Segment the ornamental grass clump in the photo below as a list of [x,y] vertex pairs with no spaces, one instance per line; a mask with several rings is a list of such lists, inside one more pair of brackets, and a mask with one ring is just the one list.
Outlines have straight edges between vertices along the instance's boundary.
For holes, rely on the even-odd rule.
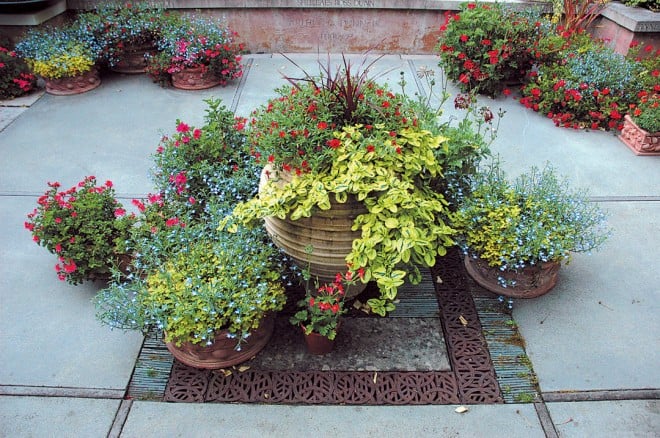
[[86,280],[107,279],[112,267],[118,265],[120,256],[126,254],[131,227],[135,222],[135,216],[128,213],[116,199],[114,190],[111,180],[98,186],[95,177],[89,176],[70,189],[62,191],[58,182],[49,183],[49,189],[38,200],[38,206],[28,217],[24,227],[32,233],[35,242],[47,249],[58,257],[58,263],[54,266],[59,279],[74,285]]
[[[456,212],[451,215],[451,225],[457,230],[458,236],[456,240],[468,256],[481,259],[499,270],[521,272],[524,268],[546,262],[569,262],[571,253],[588,252],[599,248],[610,234],[606,224],[606,215],[596,203],[588,200],[585,192],[571,189],[566,179],[561,179],[549,165],[541,169],[535,167],[518,177],[511,184],[496,162],[475,176],[470,194],[464,198]],[[507,287],[506,280],[500,276],[501,286]]]
[[98,318],[109,326],[126,330],[140,330],[146,333],[151,328],[164,332],[166,342],[173,342],[178,346],[185,342],[202,345],[211,345],[219,330],[228,330],[227,336],[238,341],[236,348],[240,350],[240,345],[260,323],[267,313],[281,310],[286,300],[281,274],[279,251],[272,244],[264,243],[266,239],[263,231],[243,229],[234,234],[220,232],[212,233],[206,226],[190,226],[179,237],[185,241],[178,251],[170,253],[160,266],[148,272],[146,276],[134,277],[132,282],[114,283],[95,297]]
[[32,72],[46,79],[54,79],[79,76],[90,71],[95,68],[101,49],[92,32],[88,29],[72,25],[66,25],[59,27],[47,27],[30,29],[22,39],[16,44],[16,52],[26,61]]

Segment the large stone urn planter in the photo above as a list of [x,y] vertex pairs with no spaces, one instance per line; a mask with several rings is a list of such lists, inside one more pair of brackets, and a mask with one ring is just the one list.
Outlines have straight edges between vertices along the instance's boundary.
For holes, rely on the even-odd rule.
[[[351,230],[354,221],[357,216],[368,212],[365,206],[356,200],[354,196],[349,196],[346,203],[339,203],[331,196],[331,208],[327,210],[316,210],[311,217],[294,220],[271,217],[265,218],[265,229],[275,244],[294,260],[299,269],[309,269],[313,282],[317,280],[319,284],[330,283],[335,280],[337,273],[345,273],[347,269],[346,260],[347,255],[351,252],[353,240],[361,236],[361,232]],[[260,187],[269,179],[268,174],[272,178],[279,178],[280,183],[284,184],[291,180],[291,176],[280,172],[275,172],[267,166],[262,172]],[[346,298],[352,298],[356,296],[366,288],[366,284],[359,281],[346,288]]]
[[[492,267],[484,260],[468,256],[465,256],[464,261],[465,266],[468,273],[479,285],[490,291],[499,295],[511,298],[536,298],[549,292],[557,284],[557,277],[561,264],[558,262],[548,262],[526,267],[521,272],[507,271],[502,271],[497,267]],[[508,283],[507,287],[503,287],[500,279],[504,279]]]
[[274,329],[275,318],[273,314],[268,314],[262,320],[259,327],[250,332],[250,336],[240,342],[240,349],[237,349],[238,338],[229,338],[227,330],[222,330],[215,333],[214,341],[211,345],[199,344],[193,344],[189,342],[185,342],[178,346],[173,342],[166,343],[167,348],[177,360],[191,367],[203,369],[216,369],[230,367],[251,359],[265,347],[270,339]]
[[660,155],[660,132],[650,133],[642,129],[634,122],[630,116],[626,114],[624,118],[624,123],[623,128],[618,138],[637,155],[650,156],[656,156]]
[[46,88],[46,92],[53,95],[72,95],[84,93],[98,87],[101,83],[100,75],[98,69],[94,68],[93,69],[81,75],[72,77],[66,77],[54,79],[45,79]]

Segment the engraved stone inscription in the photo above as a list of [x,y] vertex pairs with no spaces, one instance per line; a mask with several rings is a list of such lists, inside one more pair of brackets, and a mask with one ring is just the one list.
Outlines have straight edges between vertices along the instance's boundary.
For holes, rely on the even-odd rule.
[[297,5],[301,7],[316,7],[339,8],[349,8],[353,7],[372,8],[376,6],[376,0],[297,0]]

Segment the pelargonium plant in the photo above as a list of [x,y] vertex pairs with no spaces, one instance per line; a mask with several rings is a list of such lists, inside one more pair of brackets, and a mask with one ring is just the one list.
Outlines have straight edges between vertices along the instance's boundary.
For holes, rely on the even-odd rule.
[[35,88],[37,80],[35,76],[29,72],[28,67],[22,59],[17,56],[16,52],[0,44],[0,99],[6,99],[20,96],[29,92]]
[[[510,183],[497,162],[476,175],[469,195],[465,196],[458,209],[452,216],[451,224],[458,232],[457,243],[469,257],[478,258],[503,271],[520,272],[527,267],[547,262],[559,262],[570,259],[571,253],[588,252],[601,247],[609,234],[606,222],[606,215],[597,204],[588,200],[586,192],[572,189],[566,178],[559,177],[551,166],[540,169],[534,167]],[[508,281],[500,277],[501,286],[506,287]]]
[[623,118],[631,104],[636,102],[638,94],[643,91],[644,81],[640,78],[652,74],[642,67],[640,63],[630,60],[597,42],[593,42],[588,50],[572,47],[565,51],[561,59],[554,63],[540,66],[532,81],[523,88],[520,103],[527,107],[546,115],[558,126],[570,128],[582,128],[612,130],[623,128]]
[[92,32],[84,28],[71,25],[59,27],[31,28],[26,34],[16,45],[16,52],[26,61],[32,72],[46,79],[55,79],[65,77],[72,77],[81,75],[95,68],[101,49]]
[[321,172],[330,168],[335,157],[332,145],[337,142],[332,133],[351,124],[361,124],[368,126],[383,124],[389,129],[395,132],[405,127],[411,127],[417,124],[416,114],[403,95],[392,92],[386,85],[381,85],[366,77],[366,73],[356,73],[344,58],[343,68],[333,72],[329,66],[324,66],[320,77],[307,76],[301,79],[289,78],[291,84],[275,89],[278,95],[254,111],[249,119],[238,120],[237,125],[238,129],[247,129],[248,145],[260,165],[270,164],[275,170],[282,170],[299,175],[311,171]]
[[160,53],[154,56],[151,61],[152,67],[148,71],[154,78],[159,79],[163,72],[170,74],[178,73],[187,68],[202,68],[221,81],[221,85],[225,85],[230,81],[241,77],[243,72],[241,62],[243,49],[243,44],[236,41],[238,34],[228,28],[224,22],[211,19],[183,16],[178,19],[173,19],[162,27],[162,36],[157,44]]
[[[319,334],[333,341],[336,337],[340,318],[348,310],[344,308],[345,298],[345,292],[343,283],[345,279],[339,272],[334,282],[327,284],[320,285],[313,293],[308,291],[304,299],[300,300],[297,304],[300,308],[290,319],[291,324],[301,327],[306,335],[313,333]],[[349,271],[347,280],[350,281],[352,275]]]
[[176,203],[194,218],[202,218],[209,202],[220,203],[231,203],[244,200],[256,194],[260,169],[246,150],[244,133],[236,129],[233,113],[226,108],[219,99],[210,99],[205,101],[208,105],[203,126],[199,127],[192,126],[178,119],[175,133],[162,138],[154,156],[155,165],[152,171],[152,179],[158,192],[163,196],[164,201],[170,204]]
[[445,12],[445,23],[440,27],[441,33],[437,47],[441,60],[440,64],[450,79],[457,82],[464,91],[473,90],[489,95],[497,95],[506,85],[506,81],[521,82],[532,66],[534,61],[542,55],[535,49],[542,34],[540,10],[532,9],[525,12],[512,9],[498,3],[481,3],[470,2],[461,5],[459,13]]
[[631,105],[631,111],[630,116],[637,126],[649,133],[656,133],[660,132],[660,93],[649,94],[643,91],[643,95],[639,96],[639,103]]
[[135,216],[128,213],[117,200],[112,182],[108,181],[102,185],[98,185],[95,176],[88,176],[73,187],[62,191],[58,182],[48,183],[49,189],[38,200],[38,206],[29,214],[25,226],[31,233],[35,242],[47,249],[58,257],[58,263],[54,266],[59,279],[74,285],[86,280],[92,280],[107,277],[113,266],[119,264],[120,257],[126,253],[130,230],[135,221]]

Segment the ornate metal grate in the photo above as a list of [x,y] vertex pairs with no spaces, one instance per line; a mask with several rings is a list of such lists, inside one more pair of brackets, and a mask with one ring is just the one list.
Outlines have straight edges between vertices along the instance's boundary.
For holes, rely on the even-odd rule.
[[242,402],[300,404],[413,404],[502,403],[503,401],[476,309],[470,293],[460,255],[455,251],[441,259],[431,271],[433,280],[426,286],[434,285],[445,339],[451,363],[451,371],[340,371],[334,370],[292,371],[249,369],[245,371],[234,370],[230,372],[198,370],[188,367],[175,361],[164,396],[164,401],[177,402]]

